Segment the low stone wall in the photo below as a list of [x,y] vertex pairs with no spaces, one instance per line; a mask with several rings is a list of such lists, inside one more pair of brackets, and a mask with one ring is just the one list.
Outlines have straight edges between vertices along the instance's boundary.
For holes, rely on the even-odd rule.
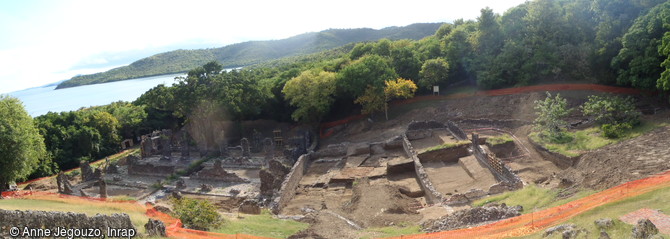
[[402,137],[398,136],[395,137],[390,139],[389,139],[383,142],[383,149],[388,150],[398,149],[403,148],[403,142]]
[[128,160],[128,175],[136,175],[159,176],[165,176],[170,175],[174,173],[176,169],[174,165],[155,165],[147,163],[142,163],[138,162],[138,158],[129,155]]
[[421,129],[417,130],[408,130],[405,134],[409,140],[417,140],[427,138],[432,136],[432,129]]
[[249,180],[241,178],[237,175],[233,173],[227,171],[222,167],[221,160],[216,159],[214,165],[210,167],[206,167],[195,173],[190,177],[194,179],[208,180],[212,180],[228,182],[249,182]]
[[134,227],[128,215],[127,214],[97,215],[89,217],[82,213],[62,212],[32,211],[31,210],[25,211],[14,210],[14,211],[0,209],[0,238],[9,238],[10,229],[17,226],[22,234],[24,228],[35,229],[49,229],[53,235],[58,228],[85,229],[99,229],[103,236],[107,235],[108,228],[134,230],[136,237],[138,232]]
[[469,125],[474,125],[484,127],[494,127],[511,128],[515,128],[520,127],[526,125],[532,124],[532,122],[523,120],[513,119],[462,119],[458,122]]
[[528,136],[528,139],[532,146],[546,159],[552,162],[561,169],[565,169],[574,166],[580,158],[582,156],[569,157],[559,153],[553,152],[544,147],[538,143],[534,141]]
[[436,150],[425,152],[418,155],[418,156],[422,163],[432,161],[443,161],[451,163],[455,163],[458,162],[459,158],[469,156],[468,148],[470,147],[469,144],[464,144],[455,147]]
[[447,121],[446,126],[449,131],[459,140],[467,140],[467,134],[459,127],[454,123],[451,121]]
[[424,168],[421,162],[407,137],[407,135],[403,134],[403,146],[406,153],[414,162],[415,172],[419,180],[420,185],[425,194],[426,201],[431,204],[441,203],[444,199],[441,193],[439,193],[430,180],[427,173]]
[[274,214],[278,214],[288,203],[292,199],[299,184],[309,165],[311,158],[311,153],[301,155],[298,159],[283,182],[279,191],[278,196],[276,194],[271,206],[271,209]]
[[490,170],[497,180],[511,185],[515,185],[519,188],[523,186],[521,181],[519,177],[515,174],[500,160],[492,154],[485,151],[477,142],[479,142],[479,136],[476,134],[472,134],[472,141],[473,153],[478,162]]

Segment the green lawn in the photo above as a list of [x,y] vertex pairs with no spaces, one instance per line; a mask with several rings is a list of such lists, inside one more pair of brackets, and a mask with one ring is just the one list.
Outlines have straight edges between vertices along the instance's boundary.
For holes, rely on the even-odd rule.
[[497,136],[488,138],[488,139],[485,141],[491,145],[496,145],[503,144],[508,142],[512,142],[514,141],[512,137],[510,135],[506,134],[502,134]]
[[617,143],[622,141],[640,136],[658,127],[666,126],[666,123],[656,122],[642,121],[642,123],[634,128],[628,131],[625,136],[617,139],[612,139],[602,136],[600,128],[596,126],[581,130],[567,132],[567,137],[569,142],[563,143],[553,143],[544,138],[539,136],[537,132],[534,132],[529,135],[534,141],[542,145],[552,152],[556,152],[571,157],[578,156],[587,151],[600,148],[610,144]]
[[570,197],[563,199],[558,199],[559,189],[553,189],[542,188],[533,184],[526,186],[522,189],[515,191],[507,192],[500,194],[487,197],[477,200],[472,203],[473,206],[481,206],[491,202],[500,203],[504,203],[510,206],[520,205],[523,206],[522,214],[530,213],[534,211],[561,205],[566,203],[589,195],[594,193],[594,191],[588,190],[583,190]]
[[368,228],[364,229],[361,233],[363,236],[360,238],[365,239],[378,238],[395,237],[405,235],[421,234],[420,227],[419,225],[409,226],[405,226],[401,225],[399,226],[394,226],[375,228]]
[[230,217],[225,218],[224,225],[220,228],[212,231],[214,232],[228,234],[244,234],[267,237],[278,238],[285,238],[296,233],[301,230],[308,228],[310,224],[298,222],[293,220],[285,220],[276,218],[267,210],[263,210],[262,214],[258,215],[254,215],[240,214],[242,218]]
[[[570,219],[563,223],[573,223],[582,228],[585,228],[588,232],[588,236],[584,237],[580,236],[579,238],[597,238],[600,230],[596,228],[594,221],[601,218],[610,218],[614,219],[614,227],[606,231],[611,238],[630,238],[633,226],[620,221],[618,218],[624,215],[642,208],[648,208],[656,210],[661,210],[665,215],[670,215],[670,204],[667,199],[670,198],[670,188],[663,188],[631,198],[601,206]],[[542,238],[542,232],[520,238]],[[546,238],[561,238],[560,234]],[[670,235],[662,234],[663,238],[670,238]]]
[[464,140],[463,141],[459,141],[451,143],[446,143],[439,145],[434,146],[427,149],[423,152],[437,151],[436,150],[446,149],[456,147],[462,145],[469,144],[470,142],[471,141]]

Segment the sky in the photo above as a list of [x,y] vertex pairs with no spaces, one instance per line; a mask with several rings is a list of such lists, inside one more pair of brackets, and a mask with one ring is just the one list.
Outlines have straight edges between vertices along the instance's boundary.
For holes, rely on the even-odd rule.
[[314,32],[334,28],[360,28],[364,27],[378,29],[391,26],[402,26],[422,22],[450,22],[456,19],[476,19],[481,8],[488,7],[501,14],[509,8],[525,2],[525,0],[452,0],[430,1],[423,0],[401,1],[377,1],[349,0],[327,1],[265,1],[255,0],[233,1],[215,1],[193,0],[186,1],[120,0],[109,1],[105,0],[21,0],[17,1],[0,1],[0,93],[6,93],[68,79],[78,74],[89,74],[128,64],[143,57],[168,50],[219,47],[243,41],[281,39],[307,32]]

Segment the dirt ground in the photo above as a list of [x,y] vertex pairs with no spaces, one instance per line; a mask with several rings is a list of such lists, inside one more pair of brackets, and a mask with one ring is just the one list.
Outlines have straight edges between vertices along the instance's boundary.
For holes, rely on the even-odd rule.
[[[359,180],[347,194],[340,197],[340,203],[325,203],[325,207],[321,205],[312,205],[312,209],[302,209],[302,213],[309,212],[303,221],[311,223],[309,228],[298,233],[289,238],[360,238],[361,228],[414,224],[424,217],[417,212],[420,204],[417,200],[408,197],[400,193],[397,187],[392,186],[385,180]],[[297,208],[288,209],[290,206],[282,210],[287,213]],[[302,194],[298,194],[293,200],[300,198]],[[352,224],[347,223],[348,219]],[[295,205],[293,201],[291,205]]]
[[483,167],[479,164],[474,156],[472,155],[459,159],[459,162],[449,163],[442,161],[436,161],[424,162],[423,164],[427,173],[433,184],[440,193],[447,194],[464,193],[471,189],[475,189],[488,190],[489,187],[497,182],[494,177],[488,169]]
[[568,169],[564,172],[565,178],[569,179],[578,184],[597,190],[609,188],[622,183],[642,178],[651,175],[666,171],[670,168],[670,127],[669,125],[664,127],[658,128],[643,136],[628,140],[615,144],[606,146],[583,155],[577,164],[573,167]]

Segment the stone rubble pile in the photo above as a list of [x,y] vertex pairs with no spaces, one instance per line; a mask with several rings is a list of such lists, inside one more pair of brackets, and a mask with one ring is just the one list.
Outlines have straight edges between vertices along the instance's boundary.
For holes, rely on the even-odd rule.
[[523,208],[520,206],[508,206],[504,204],[499,205],[494,205],[461,210],[435,220],[427,221],[421,225],[424,232],[434,232],[450,230],[472,226],[486,222],[490,222],[512,217],[519,216]]

